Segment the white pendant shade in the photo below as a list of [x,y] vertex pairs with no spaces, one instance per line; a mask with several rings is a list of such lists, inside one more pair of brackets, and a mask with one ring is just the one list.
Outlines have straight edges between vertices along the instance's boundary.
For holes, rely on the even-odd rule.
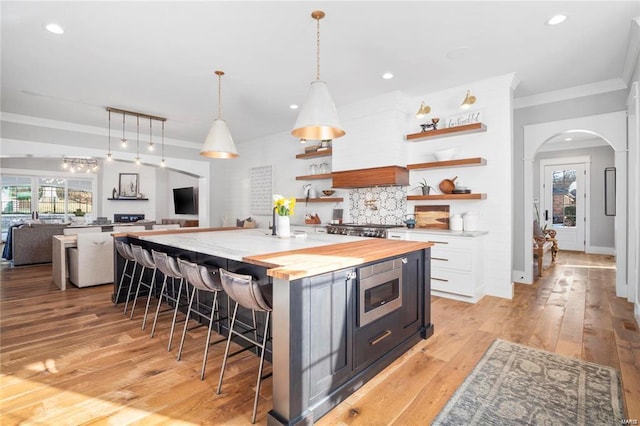
[[326,82],[320,80],[312,81],[306,101],[300,109],[298,116],[291,134],[299,139],[314,140],[328,140],[343,137],[345,133],[339,121],[335,105],[327,86]]
[[201,155],[213,158],[233,158],[238,157],[238,153],[227,125],[223,119],[217,118],[216,117],[199,154]]

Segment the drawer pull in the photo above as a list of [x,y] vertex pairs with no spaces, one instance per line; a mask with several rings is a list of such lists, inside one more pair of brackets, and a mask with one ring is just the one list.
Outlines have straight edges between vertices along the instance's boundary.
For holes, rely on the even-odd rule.
[[393,333],[389,330],[385,330],[382,334],[375,338],[369,341],[369,344],[372,346],[377,344],[383,340],[391,335]]
[[450,280],[446,279],[437,278],[435,277],[431,277],[432,281],[433,280],[444,282],[448,282]]
[[399,239],[403,238],[401,236],[391,235],[390,238],[395,239]]
[[432,255],[432,260],[447,261],[448,261],[450,260],[445,258],[433,257]]
[[448,242],[444,241],[428,241],[435,244],[449,244]]

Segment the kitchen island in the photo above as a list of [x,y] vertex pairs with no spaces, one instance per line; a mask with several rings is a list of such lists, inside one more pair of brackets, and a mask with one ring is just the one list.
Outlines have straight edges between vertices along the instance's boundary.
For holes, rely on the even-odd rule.
[[[273,406],[268,415],[268,424],[311,424],[382,370],[421,339],[425,339],[433,334],[430,311],[430,243],[315,234],[310,234],[304,238],[279,239],[261,228],[218,232],[134,233],[115,237],[212,267],[222,267],[233,272],[249,274],[272,293],[272,343],[269,347],[273,374]],[[220,308],[224,315],[226,308],[223,303]],[[116,267],[116,277],[122,268]]]

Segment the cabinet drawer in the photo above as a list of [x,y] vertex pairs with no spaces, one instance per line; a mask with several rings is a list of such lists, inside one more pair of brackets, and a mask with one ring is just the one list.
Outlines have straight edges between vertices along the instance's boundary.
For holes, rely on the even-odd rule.
[[470,272],[472,269],[472,254],[470,251],[462,250],[454,250],[444,249],[437,247],[432,247],[431,261],[432,267],[439,267]]
[[[433,247],[438,247],[458,249],[466,249],[471,250],[474,246],[474,242],[475,238],[471,237],[456,237],[444,234],[416,232],[416,231],[409,230],[404,232],[407,240],[426,242],[431,242],[436,245]],[[394,235],[401,232],[397,231],[391,231],[390,234],[393,232]]]
[[397,310],[368,325],[356,330],[355,355],[355,361],[356,369],[363,368],[375,361],[390,350],[402,340],[402,321],[400,315],[401,310]]
[[431,272],[431,289],[451,293],[459,294],[473,297],[474,295],[475,282],[472,275],[434,267]]
[[408,238],[407,234],[406,232],[398,231],[388,231],[387,235],[387,239],[403,240],[407,240]]

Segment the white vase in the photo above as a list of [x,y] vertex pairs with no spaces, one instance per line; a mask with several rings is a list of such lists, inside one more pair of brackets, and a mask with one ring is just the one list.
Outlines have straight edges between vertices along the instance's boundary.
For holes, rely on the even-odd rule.
[[276,233],[278,237],[283,238],[290,238],[290,217],[286,216],[276,215]]

